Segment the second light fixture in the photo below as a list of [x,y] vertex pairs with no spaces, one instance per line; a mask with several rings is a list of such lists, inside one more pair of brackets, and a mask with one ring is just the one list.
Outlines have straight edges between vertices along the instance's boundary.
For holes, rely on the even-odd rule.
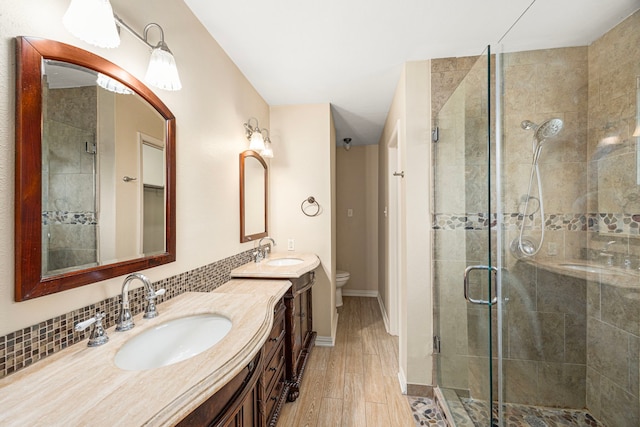
[[[264,158],[273,158],[273,152],[269,135],[269,130],[265,128],[260,129],[258,121],[255,117],[250,117],[247,122],[243,124],[245,131],[246,138],[250,141],[249,149],[259,152]],[[252,121],[256,123],[252,126]]]

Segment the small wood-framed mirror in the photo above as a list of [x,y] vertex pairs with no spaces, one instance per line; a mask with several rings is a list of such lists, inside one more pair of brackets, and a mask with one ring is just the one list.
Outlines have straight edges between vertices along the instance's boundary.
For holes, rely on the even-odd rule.
[[21,301],[66,290],[174,261],[176,257],[175,154],[175,117],[163,102],[145,85],[120,67],[94,54],[70,45],[40,38],[18,37],[16,41],[16,154],[15,167],[15,301]]
[[256,152],[252,150],[248,150],[240,153],[240,243],[252,241],[267,236],[267,230],[268,218],[267,214],[268,206],[268,169],[265,160]]

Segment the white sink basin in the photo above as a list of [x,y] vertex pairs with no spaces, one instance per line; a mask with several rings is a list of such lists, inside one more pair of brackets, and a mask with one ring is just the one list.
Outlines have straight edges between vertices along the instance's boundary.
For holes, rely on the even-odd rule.
[[271,259],[267,261],[267,265],[272,266],[291,266],[299,264],[303,262],[303,260],[299,258],[279,258],[275,259]]
[[561,267],[573,270],[586,272],[591,273],[598,273],[607,275],[611,274],[615,274],[617,272],[609,270],[605,268],[601,268],[596,266],[582,265],[584,264],[563,263],[565,264],[559,264]]
[[188,359],[208,349],[224,338],[231,329],[232,323],[228,318],[214,314],[204,314],[180,318],[165,322],[128,340],[116,354],[114,363],[121,369],[134,371],[151,369],[169,365]]

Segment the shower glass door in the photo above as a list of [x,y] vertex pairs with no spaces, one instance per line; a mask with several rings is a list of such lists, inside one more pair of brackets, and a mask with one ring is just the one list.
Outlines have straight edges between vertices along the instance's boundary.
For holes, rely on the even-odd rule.
[[494,61],[488,48],[480,57],[451,59],[433,62],[433,68],[464,69],[468,70],[453,93],[443,95],[447,100],[436,112],[435,121],[440,139],[434,145],[434,194],[435,286],[435,324],[440,351],[436,356],[436,378],[445,401],[457,425],[491,426],[497,423],[497,412],[492,411],[491,402],[498,400],[497,373],[498,342],[495,256],[496,252],[495,177],[495,120],[493,116]]

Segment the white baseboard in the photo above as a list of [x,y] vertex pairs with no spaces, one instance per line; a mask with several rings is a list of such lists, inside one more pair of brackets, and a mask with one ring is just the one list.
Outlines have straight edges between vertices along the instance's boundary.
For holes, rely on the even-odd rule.
[[337,330],[338,318],[339,314],[337,312],[336,315],[336,320],[332,328],[333,329],[332,333],[332,337],[322,336],[316,336],[315,343],[316,346],[323,347],[334,347],[335,345],[335,338],[337,334]]
[[406,395],[407,393],[407,382],[406,377],[402,369],[400,368],[399,367],[398,378],[402,394]]
[[382,315],[385,328],[386,332],[390,334],[390,325],[388,315],[383,302],[380,294],[378,294],[377,298]]
[[332,347],[335,345],[335,341],[331,337],[321,336],[316,336],[315,342],[315,346],[322,347]]
[[378,296],[378,291],[374,290],[352,290],[344,289],[344,287],[342,292],[343,296],[362,297],[368,297],[377,298]]

